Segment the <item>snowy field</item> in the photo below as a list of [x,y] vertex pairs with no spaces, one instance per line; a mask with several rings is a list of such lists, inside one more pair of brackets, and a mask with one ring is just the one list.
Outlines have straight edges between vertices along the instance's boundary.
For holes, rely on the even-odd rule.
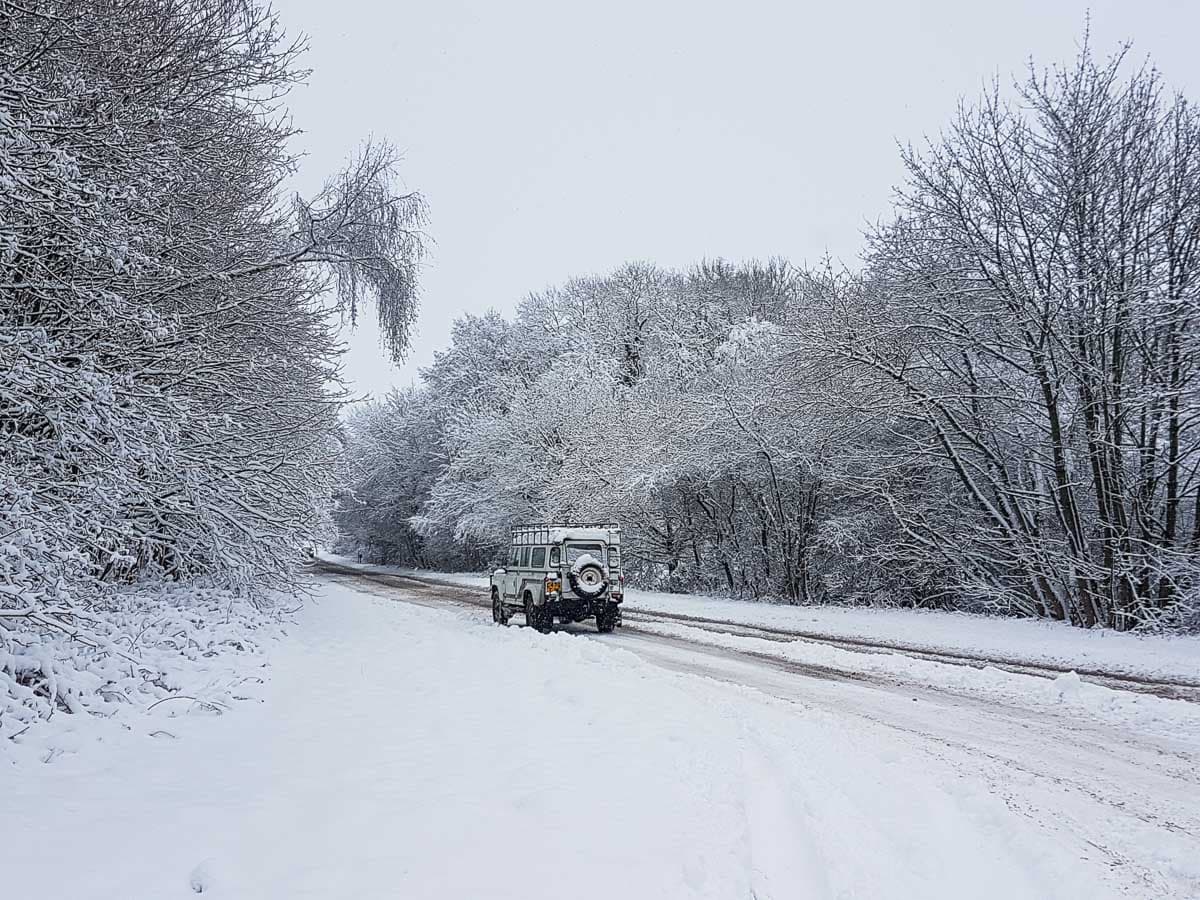
[[631,633],[600,637],[582,626],[548,635],[492,625],[485,611],[438,605],[435,593],[415,595],[342,576],[318,581],[320,592],[265,654],[234,656],[253,688],[221,714],[187,702],[164,704],[109,729],[81,716],[76,741],[45,763],[29,754],[11,759],[0,778],[6,809],[0,821],[0,869],[7,896],[114,898],[392,898],[936,898],[1179,898],[1200,896],[1200,799],[1193,737],[1148,733],[1135,722],[1099,727],[1049,713],[876,685],[821,680],[718,655],[720,649]]

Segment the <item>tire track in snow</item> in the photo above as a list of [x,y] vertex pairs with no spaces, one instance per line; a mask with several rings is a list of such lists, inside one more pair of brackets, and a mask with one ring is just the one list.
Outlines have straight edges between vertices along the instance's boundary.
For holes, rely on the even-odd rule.
[[[1126,673],[1110,672],[1083,667],[1077,668],[925,648],[902,643],[854,638],[740,623],[726,620],[640,609],[623,612],[623,618],[629,624],[646,623],[679,624],[713,633],[753,637],[780,643],[803,642],[829,645],[852,652],[871,654],[896,654],[934,662],[977,669],[989,668],[1051,680],[1073,671],[1082,681],[1114,689],[1200,703],[1200,680],[1158,679]],[[424,576],[369,571],[318,559],[314,568],[419,590],[418,586],[437,589],[437,596],[464,605],[488,608],[488,603],[478,590],[455,583]],[[805,669],[815,676],[887,682],[865,674],[814,665]],[[762,659],[773,659],[769,654],[761,654]]]
[[[1200,891],[1200,874],[1177,866],[1170,878],[1155,864],[1159,847],[1171,847],[1174,858],[1188,858],[1188,848],[1200,849],[1200,807],[1186,799],[1200,795],[1195,753],[1163,746],[1135,733],[1121,734],[1107,727],[1086,727],[1065,717],[940,689],[800,664],[766,653],[730,649],[639,629],[632,623],[616,635],[602,636],[570,626],[559,629],[593,641],[618,645],[655,666],[753,691],[768,700],[850,717],[888,734],[960,773],[967,782],[987,785],[987,793],[1037,824],[1052,841],[1083,840],[1123,882],[1136,884],[1134,896],[1189,897]],[[322,562],[321,568],[381,596],[435,608],[451,606],[482,612],[490,608],[475,588],[406,575],[369,572]],[[777,872],[778,848],[758,823],[777,820],[788,811],[775,799],[750,793],[747,797],[751,850],[765,872]],[[770,881],[762,883],[761,897],[772,897]],[[788,639],[777,633],[772,639],[783,644]]]
[[[1086,724],[1058,715],[1050,716],[1044,711],[921,681],[854,672],[792,660],[764,652],[719,646],[673,634],[667,635],[626,625],[617,635],[601,636],[577,626],[558,626],[560,630],[608,643],[613,641],[661,666],[736,684],[748,684],[760,689],[754,669],[767,669],[788,676],[859,686],[877,693],[881,691],[908,704],[919,700],[936,705],[950,703],[958,711],[968,710],[991,720],[1001,718],[1008,726],[1027,732],[1031,739],[1052,746],[1066,743],[1081,752],[1104,746],[1106,756],[1127,765],[1164,774],[1177,787],[1200,792],[1200,776],[1193,751],[1149,741],[1143,733],[1124,734],[1108,727]],[[477,590],[435,580],[391,573],[374,573],[323,562],[322,566],[359,580],[392,587],[378,593],[395,598],[394,590],[402,590],[406,601],[437,608],[451,605],[477,610],[490,609]],[[733,676],[721,668],[732,664],[750,667]],[[898,726],[879,718],[877,710],[867,717],[890,727]],[[913,732],[924,739],[933,739],[933,733]]]

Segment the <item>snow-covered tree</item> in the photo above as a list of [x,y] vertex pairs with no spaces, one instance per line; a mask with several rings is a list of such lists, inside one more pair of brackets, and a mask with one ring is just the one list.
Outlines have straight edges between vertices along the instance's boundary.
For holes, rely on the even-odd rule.
[[332,488],[338,345],[330,329],[331,314],[355,315],[365,296],[375,299],[385,336],[394,352],[404,348],[413,314],[422,207],[420,198],[394,189],[394,155],[384,144],[368,145],[315,199],[287,198],[281,187],[294,169],[283,97],[298,77],[301,44],[287,40],[270,8],[241,0],[157,0],[116,6],[65,2],[0,5],[0,512],[0,613],[5,621],[71,622],[110,585],[156,574],[178,580],[205,575],[232,586],[288,581]]
[[1019,106],[993,92],[960,113],[942,140],[905,156],[909,171],[896,222],[875,235],[858,302],[829,333],[841,355],[899,389],[911,428],[907,452],[941,474],[935,507],[894,504],[910,540],[908,556],[943,556],[955,571],[954,590],[1019,611],[1090,625],[1125,627],[1161,619],[1195,592],[1200,531],[1197,472],[1200,436],[1195,427],[1197,348],[1194,332],[1200,240],[1200,121],[1184,98],[1167,96],[1154,70],[1140,69],[1125,78],[1122,56],[1097,64],[1086,47],[1074,65],[1042,75],[1033,71],[1019,89]]
[[1010,101],[996,88],[959,112],[942,138],[903,155],[908,172],[894,220],[872,233],[862,270],[838,272],[830,263],[804,272],[781,260],[742,264],[712,259],[681,273],[638,262],[539,292],[523,300],[510,322],[496,315],[464,319],[410,401],[438,412],[441,464],[406,503],[417,531],[485,556],[501,547],[509,524],[527,518],[614,517],[627,528],[626,561],[643,583],[791,600],[918,604],[992,610],[1121,628],[1195,621],[1200,593],[1200,432],[1197,428],[1197,266],[1200,249],[1200,122],[1186,99],[1166,93],[1154,69],[1127,70],[1123,54],[1099,64],[1086,47],[1071,66],[1026,76]]

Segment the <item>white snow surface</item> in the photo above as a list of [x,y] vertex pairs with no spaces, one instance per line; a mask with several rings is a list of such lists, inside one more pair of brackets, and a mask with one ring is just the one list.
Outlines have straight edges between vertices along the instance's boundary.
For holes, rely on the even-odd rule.
[[869,653],[806,641],[781,642],[752,636],[722,633],[681,625],[638,621],[638,630],[668,637],[678,637],[711,647],[756,653],[855,677],[868,674],[891,682],[925,686],[1002,703],[1017,702],[1028,708],[1040,708],[1075,717],[1082,721],[1098,721],[1111,726],[1133,725],[1143,733],[1152,733],[1167,739],[1183,739],[1200,748],[1200,704],[1112,688],[1083,681],[1076,672],[1066,672],[1053,679],[1034,677],[989,666],[979,667],[949,664],[895,653]]
[[[657,611],[788,630],[830,637],[874,640],[918,648],[966,653],[1015,661],[1200,682],[1200,635],[1169,636],[1122,633],[1104,629],[1088,630],[1048,621],[996,617],[929,610],[852,608],[833,606],[790,606],[632,589],[625,587],[623,609],[628,613]],[[328,555],[323,558],[363,570],[408,574],[486,590],[489,578],[471,573],[445,573],[360,564],[343,557]]]
[[[1194,803],[1169,787],[1194,768],[1195,746],[1184,743],[1110,771],[1138,742],[1130,729],[1085,732],[978,704],[963,705],[763,669],[732,675],[739,663],[675,645],[657,646],[653,637],[497,627],[479,610],[416,606],[434,601],[362,582],[366,594],[344,579],[323,582],[318,596],[297,613],[291,635],[270,646],[270,677],[255,697],[216,716],[186,704],[159,706],[140,727],[95,730],[96,717],[76,717],[92,739],[45,762],[21,755],[0,769],[0,874],[7,896],[130,898],[431,898],[868,898],[1042,898],[1191,897],[1200,891],[1200,852]],[[1127,804],[1108,806],[1107,790],[1128,791]],[[967,745],[986,738],[987,752],[976,754]],[[248,675],[261,660],[245,653]]]
[[845,638],[863,638],[916,647],[1078,668],[1095,668],[1118,673],[1200,680],[1200,635],[1176,636],[1131,634],[1104,629],[1084,629],[1053,621],[988,616],[959,612],[894,608],[877,609],[830,606],[794,606],[635,590],[626,592],[629,609],[657,610]]
[[80,639],[69,638],[63,631],[31,626],[24,618],[9,619],[0,630],[0,766],[7,757],[48,760],[89,738],[104,734],[117,737],[130,729],[144,733],[157,730],[158,715],[146,716],[147,709],[159,709],[165,715],[185,708],[216,713],[253,692],[260,679],[253,671],[263,665],[262,648],[281,633],[288,606],[298,605],[297,599],[280,595],[236,596],[227,591],[198,585],[145,585],[117,593],[79,619]]

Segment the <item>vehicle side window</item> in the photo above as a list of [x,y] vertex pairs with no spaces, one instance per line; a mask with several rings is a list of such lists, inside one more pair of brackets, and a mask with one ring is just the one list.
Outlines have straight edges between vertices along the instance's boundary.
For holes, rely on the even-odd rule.
[[556,567],[560,565],[560,549],[558,546],[550,547],[549,558],[549,565],[552,567]]
[[541,569],[545,567],[546,557],[546,548],[542,547],[532,548],[530,564],[533,569]]
[[510,567],[517,567],[519,564],[520,552],[520,548],[514,546],[511,550],[511,554]]
[[610,547],[608,553],[608,564],[609,568],[619,568],[619,553],[617,547]]
[[521,549],[521,556],[519,566],[521,568],[528,568],[529,564],[530,547],[525,547]]

